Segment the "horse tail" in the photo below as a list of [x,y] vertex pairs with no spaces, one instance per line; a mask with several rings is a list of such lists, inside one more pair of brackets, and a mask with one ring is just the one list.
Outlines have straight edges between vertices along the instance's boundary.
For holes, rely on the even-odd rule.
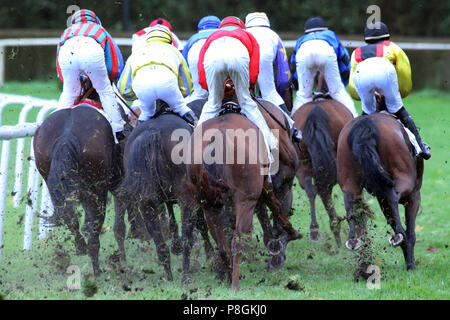
[[126,199],[132,199],[138,201],[153,199],[159,190],[158,187],[160,186],[163,172],[160,170],[165,162],[161,136],[159,131],[143,130],[131,143],[129,149],[125,175],[117,190],[121,198]]
[[47,183],[51,197],[55,207],[55,213],[52,219],[55,224],[59,224],[61,221],[63,210],[67,206],[64,204],[68,201],[72,201],[77,197],[76,193],[79,187],[80,181],[77,162],[80,148],[79,140],[72,134],[65,134],[58,138],[54,143],[52,148],[50,169],[47,181]]
[[328,123],[329,117],[325,110],[317,104],[308,114],[303,130],[304,139],[311,159],[315,185],[319,189],[323,189],[335,184],[337,178],[336,155],[334,149],[334,143],[331,136],[331,131]]
[[[219,165],[213,165],[203,164],[202,169],[200,172],[200,177],[192,179],[192,183],[188,181],[188,186],[197,203],[201,203],[203,207],[207,209],[214,208],[221,208],[226,202],[229,189],[228,185],[222,179],[223,176],[220,171],[221,167],[223,171],[223,166]],[[194,182],[198,186],[194,186]]]
[[393,187],[394,183],[389,173],[383,168],[379,154],[377,150],[377,145],[380,137],[380,133],[372,120],[368,117],[363,117],[361,120],[357,121],[348,134],[347,142],[351,150],[357,161],[361,166],[363,170],[363,185],[369,193],[375,196],[383,193],[386,188]]

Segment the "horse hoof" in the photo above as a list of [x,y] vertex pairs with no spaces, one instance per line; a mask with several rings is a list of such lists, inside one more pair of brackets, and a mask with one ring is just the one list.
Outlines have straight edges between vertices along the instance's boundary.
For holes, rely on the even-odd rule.
[[392,237],[389,238],[388,241],[391,246],[398,246],[403,240],[403,235],[400,233],[398,233]]
[[182,243],[181,245],[181,241],[175,241],[172,243],[171,250],[172,254],[177,255],[178,255],[182,254],[183,250]]
[[361,246],[361,240],[359,239],[348,239],[345,244],[347,248],[348,249],[354,251],[360,248]]
[[283,249],[283,245],[280,239],[272,239],[268,242],[267,247],[270,255],[275,256],[280,254]]
[[310,229],[310,230],[307,235],[308,236],[308,240],[313,243],[317,243],[321,241],[322,237],[322,234],[318,228],[313,228],[315,229]]
[[273,270],[280,269],[284,264],[285,259],[285,255],[283,254],[279,254],[271,257],[268,263],[269,270]]
[[183,285],[187,285],[191,283],[192,281],[191,277],[190,276],[190,275],[183,274],[181,280],[181,284]]

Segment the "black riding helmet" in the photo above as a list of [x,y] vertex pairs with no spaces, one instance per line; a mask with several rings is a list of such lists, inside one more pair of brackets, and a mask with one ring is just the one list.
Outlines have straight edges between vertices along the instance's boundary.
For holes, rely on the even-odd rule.
[[316,16],[308,19],[305,24],[305,29],[304,33],[306,34],[307,33],[317,31],[326,30],[329,28],[328,27],[322,17],[318,16]]
[[365,26],[364,32],[364,40],[368,43],[381,41],[379,40],[388,40],[390,37],[389,30],[387,26],[382,22],[376,22]]

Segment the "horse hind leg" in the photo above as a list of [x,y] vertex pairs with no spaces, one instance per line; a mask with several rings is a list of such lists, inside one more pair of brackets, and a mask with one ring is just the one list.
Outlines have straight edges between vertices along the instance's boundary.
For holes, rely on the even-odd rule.
[[193,214],[195,215],[197,220],[196,223],[196,227],[199,231],[203,239],[204,243],[204,247],[207,260],[208,260],[212,257],[214,253],[214,249],[211,243],[208,233],[208,226],[205,219],[205,215],[202,209],[200,208]]
[[399,196],[392,187],[385,195],[377,197],[381,208],[386,218],[388,223],[393,229],[395,234],[388,239],[389,244],[392,246],[397,246],[401,244],[404,239],[406,235],[405,230],[404,230],[400,219],[398,207]]
[[74,209],[74,201],[68,199],[71,195],[67,196],[66,199],[61,200],[56,196],[52,185],[49,185],[49,191],[55,211],[55,214],[51,217],[51,221],[55,226],[61,225],[65,225],[68,229],[74,236],[74,243],[77,255],[85,255],[87,252],[87,247],[86,242],[80,231],[79,216]]
[[319,193],[325,208],[329,216],[330,224],[330,228],[335,238],[336,243],[339,248],[342,244],[341,240],[340,231],[340,226],[341,220],[338,215],[337,215],[333,204],[332,197],[332,188],[328,188],[325,190],[320,190]]
[[401,247],[404,255],[407,270],[413,270],[417,267],[415,265],[414,252],[414,248],[416,240],[415,229],[415,223],[420,202],[420,192],[416,191],[410,198],[405,205],[406,234],[406,239],[401,243]]
[[322,237],[317,220],[316,215],[315,200],[317,193],[317,189],[312,183],[312,177],[308,176],[305,176],[305,191],[308,197],[310,205],[310,213],[311,219],[310,230],[307,235],[309,241],[314,243],[320,241]]
[[171,281],[173,280],[173,276],[171,271],[170,252],[168,247],[165,242],[162,232],[160,215],[165,213],[162,209],[162,205],[158,206],[150,205],[140,207],[144,219],[146,228],[154,240],[157,252],[158,258],[160,262],[163,266],[165,270],[168,280]]
[[251,231],[252,226],[252,222],[254,209],[256,205],[256,200],[251,202],[246,202],[235,206],[236,218],[236,225],[233,237],[232,244],[233,269],[232,274],[232,290],[236,291],[240,290],[239,289],[240,261],[245,244],[247,236]]
[[126,210],[126,205],[119,200],[114,196],[115,217],[114,228],[114,233],[116,241],[117,242],[120,254],[120,261],[126,261],[126,255],[124,243],[126,231],[126,227],[124,219],[125,214]]
[[169,215],[169,227],[172,238],[171,252],[176,255],[180,255],[183,251],[183,244],[181,239],[179,235],[178,226],[178,224],[175,218],[175,216],[173,208],[173,203],[166,203],[166,205]]
[[98,276],[102,273],[99,264],[99,256],[100,242],[99,238],[103,225],[105,217],[106,211],[107,193],[105,192],[98,194],[91,193],[82,198],[86,199],[82,203],[86,215],[85,220],[87,224],[88,236],[88,254],[91,260],[93,266],[94,276]]

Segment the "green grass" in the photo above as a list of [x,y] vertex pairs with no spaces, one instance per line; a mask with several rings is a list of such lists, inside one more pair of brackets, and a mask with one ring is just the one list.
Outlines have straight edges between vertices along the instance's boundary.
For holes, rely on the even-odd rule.
[[[158,264],[154,244],[128,239],[126,243],[128,258],[123,274],[112,261],[112,256],[117,247],[113,235],[113,211],[109,205],[101,243],[100,261],[105,273],[98,279],[92,278],[92,269],[88,256],[75,256],[71,239],[61,230],[55,231],[53,239],[39,240],[34,227],[32,250],[28,252],[22,252],[25,204],[17,209],[12,207],[12,197],[7,197],[4,232],[4,246],[0,263],[0,294],[6,299],[88,299],[112,299],[273,299],[450,299],[449,255],[450,233],[450,190],[449,168],[450,150],[448,143],[450,136],[450,94],[431,90],[411,93],[403,102],[421,129],[423,139],[432,146],[432,159],[425,162],[425,170],[422,192],[422,205],[417,221],[417,243],[415,249],[417,269],[411,272],[406,272],[403,256],[400,248],[391,248],[386,241],[391,231],[374,198],[370,202],[377,215],[369,224],[373,236],[375,264],[381,269],[381,290],[369,290],[364,281],[353,282],[353,274],[356,264],[355,255],[344,248],[336,249],[332,239],[327,216],[321,203],[317,201],[318,219],[324,238],[321,243],[311,244],[305,238],[288,244],[286,263],[280,271],[267,272],[266,251],[261,241],[262,231],[255,217],[253,236],[248,244],[241,268],[241,290],[237,293],[232,292],[228,283],[218,281],[211,262],[206,260],[201,243],[196,247],[192,256],[193,264],[198,271],[194,273],[192,284],[185,286],[180,285],[181,257],[172,255],[173,282],[166,281],[164,271]],[[23,94],[55,99],[60,95],[56,83],[32,82],[28,83],[6,83],[0,92]],[[296,185],[294,189],[294,213],[292,224],[306,236],[310,223],[308,202],[305,193]],[[77,265],[81,269],[82,285],[81,290],[69,290],[66,284],[69,275],[64,272],[69,264]],[[345,215],[341,190],[336,186],[334,190],[335,203],[339,215]],[[3,123],[13,124],[17,120],[17,111],[11,107],[4,114]],[[7,194],[11,192],[15,150],[13,144]],[[298,283],[298,290],[290,290],[285,287],[292,278]],[[426,252],[431,245],[437,251]],[[345,225],[341,236],[346,240]]]

